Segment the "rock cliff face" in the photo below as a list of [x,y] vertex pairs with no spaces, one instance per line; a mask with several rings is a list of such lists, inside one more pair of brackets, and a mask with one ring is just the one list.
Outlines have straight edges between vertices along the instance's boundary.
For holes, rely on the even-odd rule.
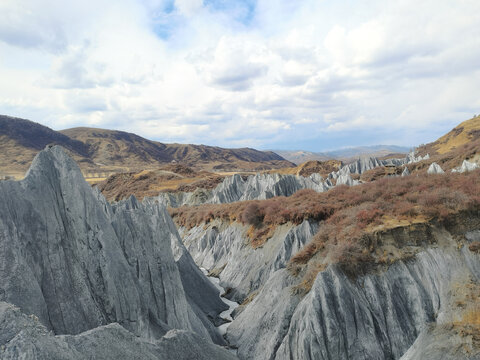
[[[462,359],[477,359],[480,354],[480,335],[476,342],[462,334],[458,326],[469,311],[480,311],[477,293],[465,294],[472,289],[480,289],[480,255],[469,250],[468,243],[480,237],[479,232],[468,232],[480,228],[477,220],[452,231],[438,225],[421,227],[413,232],[397,230],[383,235],[404,243],[418,245],[418,254],[407,260],[400,260],[374,273],[351,279],[333,264],[319,273],[310,292],[305,297],[292,290],[299,281],[285,269],[288,260],[301,246],[309,241],[317,226],[306,222],[299,226],[281,226],[262,248],[253,249],[248,244],[246,228],[236,224],[231,225],[211,224],[205,229],[198,227],[183,233],[185,243],[196,262],[209,269],[223,269],[219,275],[222,286],[231,288],[231,297],[239,301],[248,297],[251,302],[240,307],[227,331],[229,343],[238,348],[238,356],[243,359],[400,359],[405,353],[405,359],[429,358]],[[434,347],[441,338],[450,338],[451,351],[445,353],[442,346]],[[463,237],[466,245],[458,245],[458,237]],[[479,323],[472,331],[480,331]]]
[[[91,334],[84,335],[86,331],[113,323],[119,323],[127,332],[113,326],[97,332],[111,338],[132,337],[128,332],[146,339],[158,339],[172,329],[182,329],[188,331],[187,337],[193,339],[202,338],[206,344],[213,339],[221,343],[207,317],[214,317],[226,307],[218,298],[218,292],[197,268],[181,243],[174,225],[164,207],[154,202],[139,203],[133,198],[112,206],[85,182],[77,165],[56,145],[38,154],[24,180],[19,182],[7,181],[0,183],[0,296],[0,300],[18,306],[24,314],[34,314],[47,329],[57,334],[83,334],[71,339],[90,338]],[[58,337],[50,337],[48,341],[57,342]],[[202,287],[202,298],[195,293]],[[23,350],[28,353],[28,340]],[[112,331],[116,333],[121,332],[121,336],[111,335]],[[105,344],[106,354],[110,345]]]
[[424,160],[426,160],[430,159],[429,153],[424,156],[423,157],[419,155],[417,156],[416,157],[415,152],[412,152],[408,154],[406,158],[406,163],[411,164],[411,163],[415,163]]

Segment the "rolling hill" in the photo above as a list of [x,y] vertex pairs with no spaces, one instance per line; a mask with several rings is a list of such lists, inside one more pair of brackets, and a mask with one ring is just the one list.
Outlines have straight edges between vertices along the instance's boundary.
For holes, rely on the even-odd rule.
[[88,147],[80,141],[72,139],[67,136],[42,125],[31,121],[13,117],[0,115],[0,175],[3,173],[19,177],[23,176],[26,170],[29,166],[35,155],[47,145],[52,144],[57,144],[63,146],[75,160],[85,167],[93,164],[88,158]]
[[137,135],[120,131],[91,128],[75,128],[60,131],[72,139],[80,141],[88,146],[90,157],[96,164],[123,166],[137,171],[155,165],[175,162],[183,164],[198,170],[262,170],[293,166],[282,157],[272,152],[264,152],[249,148],[231,149],[202,145],[180,144],[166,144],[145,139]]
[[0,175],[12,175],[16,177],[22,177],[36,154],[47,145],[55,144],[63,146],[79,164],[83,172],[89,177],[101,178],[113,173],[151,169],[173,163],[178,163],[191,167],[195,170],[226,171],[256,171],[295,166],[280,156],[272,152],[264,152],[249,148],[231,149],[202,145],[178,144],[166,144],[146,139],[134,134],[121,131],[82,127],[56,131],[37,123],[28,120],[5,116],[0,116]]
[[433,142],[419,147],[418,151],[420,155],[428,154],[433,155],[439,154],[440,155],[445,154],[453,150],[458,149],[475,141],[480,139],[480,116],[476,116],[459,124],[449,132]]

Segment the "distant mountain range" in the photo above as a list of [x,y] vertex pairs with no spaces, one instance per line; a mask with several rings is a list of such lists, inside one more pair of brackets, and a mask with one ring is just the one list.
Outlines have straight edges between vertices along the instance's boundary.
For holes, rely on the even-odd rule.
[[150,169],[173,163],[180,163],[198,170],[223,171],[256,171],[295,166],[276,153],[269,151],[261,151],[249,148],[229,149],[203,145],[177,144],[166,144],[146,139],[134,134],[120,131],[92,128],[75,128],[59,131],[55,131],[45,126],[28,120],[0,115],[0,173],[9,174],[21,177],[28,168],[35,155],[47,145],[54,144],[60,145],[67,149],[80,166],[84,173],[139,171],[145,169]]
[[272,150],[276,153],[288,160],[296,164],[300,164],[305,162],[314,160],[323,161],[332,159],[341,160],[349,160],[355,158],[369,156],[382,157],[394,154],[405,154],[411,151],[409,147],[390,145],[375,145],[371,146],[366,146],[345,148],[326,152],[312,152],[301,150],[295,150],[291,151],[287,150]]

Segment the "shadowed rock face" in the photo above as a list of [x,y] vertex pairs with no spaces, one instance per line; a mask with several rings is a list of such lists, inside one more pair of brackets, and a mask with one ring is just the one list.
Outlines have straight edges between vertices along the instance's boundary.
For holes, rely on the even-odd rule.
[[[0,183],[0,296],[0,300],[16,305],[26,314],[34,314],[41,323],[56,334],[79,334],[94,328],[116,322],[136,335],[151,339],[159,338],[172,328],[193,331],[207,341],[216,336],[212,326],[208,324],[207,313],[213,317],[225,308],[214,288],[195,266],[181,243],[172,221],[162,205],[153,202],[142,204],[132,198],[113,207],[84,181],[78,166],[56,145],[37,154],[25,179],[19,182],[7,181]],[[194,296],[187,295],[183,285],[197,283],[202,287],[203,301],[197,304]],[[191,288],[190,293],[199,290]],[[172,246],[177,254],[175,259]]]
[[117,359],[140,360],[171,359],[185,360],[190,359],[206,360],[217,359],[236,359],[233,355],[193,333],[185,330],[171,330],[163,337],[158,340],[150,341],[135,336],[117,323],[102,326],[77,335],[55,335],[50,332],[35,318],[24,314],[17,308],[10,304],[0,302],[0,323],[2,327],[0,334],[0,357],[5,360],[23,359],[30,360],[60,360]]

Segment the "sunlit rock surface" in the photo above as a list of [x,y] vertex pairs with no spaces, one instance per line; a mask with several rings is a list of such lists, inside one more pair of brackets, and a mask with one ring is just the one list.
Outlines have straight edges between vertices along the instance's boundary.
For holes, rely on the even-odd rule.
[[444,172],[442,168],[435,162],[433,162],[429,167],[427,171],[428,174],[443,174]]

